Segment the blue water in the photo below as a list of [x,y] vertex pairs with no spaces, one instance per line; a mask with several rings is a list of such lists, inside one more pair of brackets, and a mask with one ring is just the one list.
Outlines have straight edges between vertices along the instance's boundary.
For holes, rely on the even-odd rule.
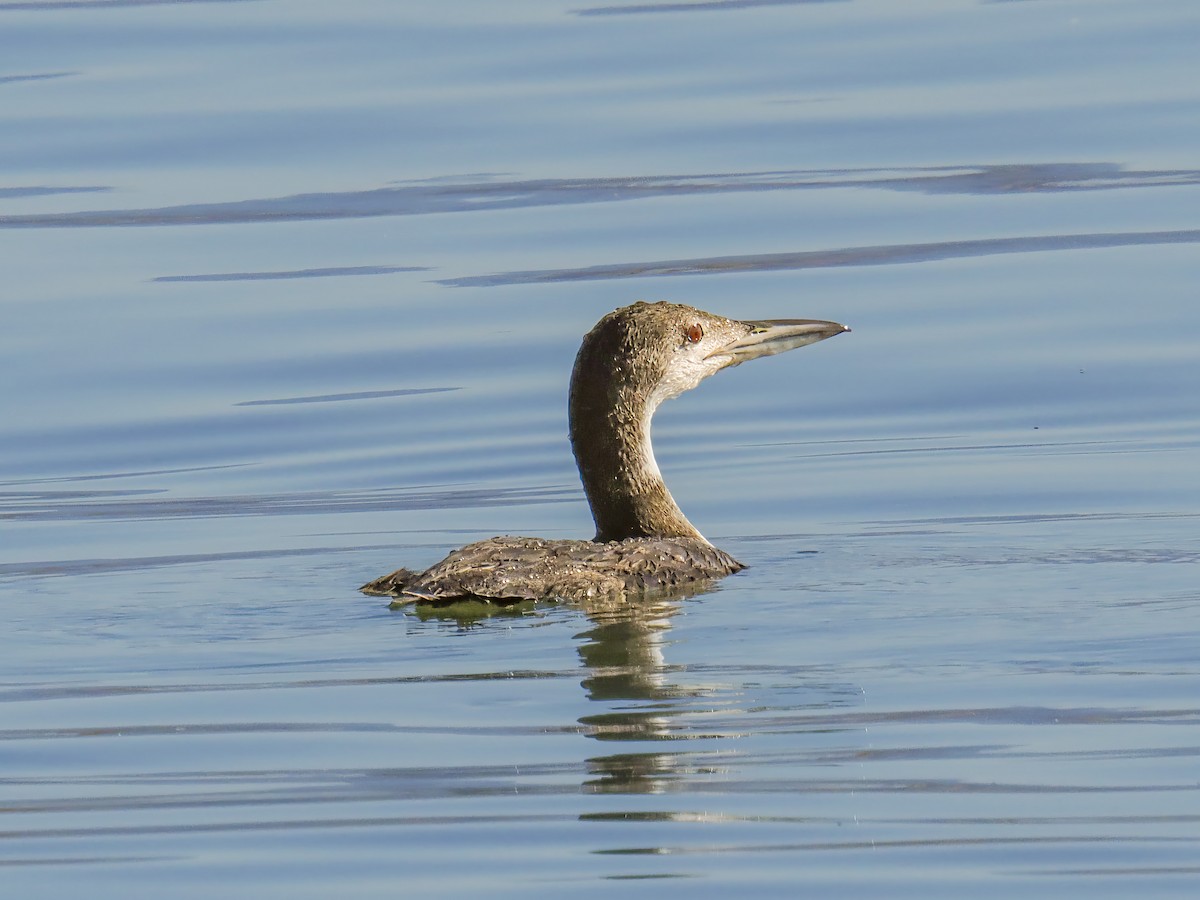
[[[674,885],[694,896],[1193,897],[1200,874],[1200,477],[1200,304],[1199,8],[1183,0],[844,2],[326,4],[297,0],[0,2],[0,704],[0,853],[6,896],[210,897],[215,893],[280,897],[657,895]],[[479,620],[391,610],[355,587],[395,566],[430,564],[461,543],[499,533],[590,537],[591,524],[566,441],[565,383],[580,336],[606,311],[639,299],[673,299],[733,317],[838,319],[852,334],[725,373],[661,409],[654,428],[657,458],[681,507],[709,538],[751,566],[704,594],[617,611],[548,605]]]

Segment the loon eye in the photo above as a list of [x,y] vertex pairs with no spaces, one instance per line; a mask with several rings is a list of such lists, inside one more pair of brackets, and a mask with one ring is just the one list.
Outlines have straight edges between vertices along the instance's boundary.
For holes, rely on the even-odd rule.
[[698,323],[694,323],[687,328],[685,334],[686,338],[689,343],[696,344],[703,338],[704,334],[702,326]]

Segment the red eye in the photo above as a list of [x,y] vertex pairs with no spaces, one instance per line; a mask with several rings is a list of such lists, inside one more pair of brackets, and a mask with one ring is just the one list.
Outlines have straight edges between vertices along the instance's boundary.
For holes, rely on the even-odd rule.
[[694,344],[699,342],[704,337],[704,332],[702,327],[699,323],[695,323],[688,327],[685,333],[687,341]]

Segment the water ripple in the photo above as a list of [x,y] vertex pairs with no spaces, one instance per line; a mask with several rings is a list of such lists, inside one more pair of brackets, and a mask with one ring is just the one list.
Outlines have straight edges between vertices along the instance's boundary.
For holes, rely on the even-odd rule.
[[581,9],[574,11],[578,16],[599,16],[704,11],[734,10],[758,7],[799,5],[838,2],[846,2],[846,0],[696,0],[696,2],[645,3],[622,6],[600,6]]
[[122,227],[340,219],[479,211],[624,201],[686,195],[833,188],[864,188],[958,194],[1014,194],[1191,185],[1200,184],[1200,169],[1130,170],[1112,163],[1025,164],[773,171],[594,178],[452,181],[440,178],[360,191],[310,193],[215,203],[198,203],[156,208],[96,210],[0,216],[0,228]]
[[233,404],[237,406],[255,406],[334,402],[395,397],[449,392],[462,389],[458,387],[431,387],[429,388],[419,388],[353,392],[334,394],[318,395],[273,399],[243,401]]
[[716,274],[903,264],[1018,253],[1070,250],[1100,249],[1133,246],[1194,243],[1200,242],[1200,229],[1168,231],[1047,235],[839,248],[824,250],[631,262],[564,269],[531,270],[441,279],[437,283],[454,287],[469,287],[585,281],[631,278]]
[[9,11],[40,11],[70,9],[107,9],[148,6],[259,2],[259,0],[21,0],[21,2],[0,2],[0,12]]
[[[0,493],[0,520],[25,521],[192,518],[384,511],[411,509],[448,509],[572,502],[580,497],[580,488],[561,485],[503,488],[468,488],[434,487],[349,491],[327,491],[183,498],[113,499],[114,492],[47,491]],[[141,491],[128,494],[158,493]]]
[[309,278],[375,275],[408,272],[428,271],[427,267],[416,266],[372,265],[366,266],[324,267],[282,271],[200,274],[161,276],[153,278],[153,282],[168,283],[279,280]]

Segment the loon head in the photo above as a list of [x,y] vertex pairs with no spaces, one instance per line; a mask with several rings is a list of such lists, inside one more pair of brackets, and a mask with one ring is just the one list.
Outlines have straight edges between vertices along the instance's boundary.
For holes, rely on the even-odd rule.
[[606,315],[583,340],[572,376],[572,404],[602,385],[606,388],[602,397],[593,397],[611,412],[623,412],[634,405],[651,416],[659,404],[697,386],[703,380],[721,370],[763,356],[772,355],[814,343],[850,330],[835,322],[816,320],[784,320],[740,321],[716,315],[686,305],[663,302],[653,303],[639,302]]
[[585,337],[575,362],[570,389],[570,425],[572,446],[597,527],[597,541],[646,536],[701,536],[678,509],[662,481],[650,443],[650,421],[659,404],[690,389],[718,371],[754,359],[814,343],[850,330],[839,323],[816,320],[738,321],[679,304],[639,302],[607,314]]

